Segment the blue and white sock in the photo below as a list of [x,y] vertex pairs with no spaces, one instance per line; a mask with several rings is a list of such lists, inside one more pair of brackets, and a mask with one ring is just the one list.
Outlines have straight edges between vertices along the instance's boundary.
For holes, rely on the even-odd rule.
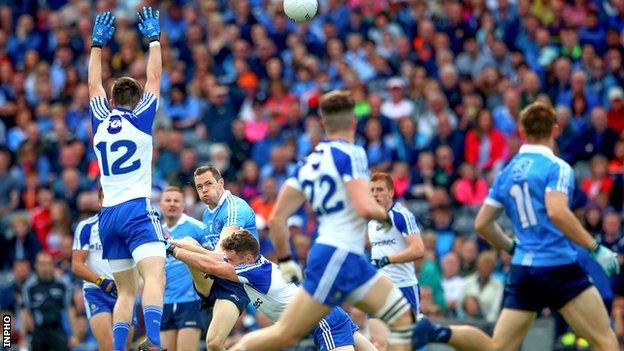
[[123,322],[118,322],[113,324],[113,342],[115,351],[126,351],[126,343],[129,331],[129,327],[130,327],[129,323]]
[[145,306],[143,310],[145,326],[146,330],[146,334],[149,340],[155,345],[159,346],[161,345],[160,338],[160,329],[162,317],[163,312],[162,307],[154,306]]

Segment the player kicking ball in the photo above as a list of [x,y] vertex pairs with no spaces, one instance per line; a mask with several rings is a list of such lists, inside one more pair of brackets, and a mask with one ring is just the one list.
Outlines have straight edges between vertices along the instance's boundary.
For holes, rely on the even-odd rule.
[[[192,239],[174,240],[168,248],[169,253],[192,268],[214,276],[243,284],[246,292],[255,306],[272,320],[276,322],[297,291],[295,283],[284,281],[278,267],[259,254],[259,243],[247,230],[239,230],[221,242],[222,248],[225,254],[209,251],[203,248]],[[365,351],[373,351],[377,349],[361,334],[346,312],[339,307],[335,307],[319,324],[313,331],[312,335],[317,346],[322,351],[346,351],[350,350]]]
[[98,221],[103,251],[102,257],[108,261],[117,286],[118,296],[113,313],[113,350],[124,350],[134,309],[135,298],[138,291],[137,280],[137,269],[144,282],[142,298],[143,310],[147,339],[138,346],[139,350],[160,350],[160,330],[165,282],[164,266],[166,256],[161,224],[150,203],[152,172],[152,156],[153,148],[152,125],[157,111],[162,69],[160,40],[159,12],[145,7],[139,15],[138,26],[143,36],[149,39],[149,56],[146,73],[147,80],[144,87],[132,77],[121,77],[114,82],[110,102],[106,97],[106,92],[102,85],[102,71],[101,62],[102,48],[112,37],[115,30],[114,23],[115,17],[109,12],[98,15],[94,25],[88,71],[88,81],[94,150],[97,156],[104,196],[103,205]]
[[[207,247],[222,252],[220,243],[236,231],[244,228],[258,240],[255,213],[243,199],[233,195],[224,188],[224,181],[218,169],[211,165],[198,167],[193,174],[197,193],[200,198],[207,206],[204,212],[202,220],[205,227],[204,235]],[[206,344],[208,351],[225,351],[224,346],[226,339],[234,327],[237,320],[250,301],[242,284],[225,279],[206,277],[205,273],[194,269],[190,269],[195,288],[202,300],[202,308],[212,308],[212,316],[206,337]]]
[[[577,261],[577,253],[573,242],[588,250],[608,274],[619,271],[619,265],[616,254],[598,243],[583,227],[568,206],[575,184],[573,171],[567,163],[554,155],[553,150],[559,130],[555,120],[555,112],[551,107],[535,102],[521,112],[519,131],[527,143],[496,178],[483,205],[476,218],[475,227],[481,236],[497,249],[503,249],[513,254],[512,265],[506,287],[503,308],[491,337],[480,330],[470,326],[457,326],[445,327],[435,324],[424,318],[418,323],[414,337],[416,347],[421,347],[430,342],[443,342],[462,350],[518,350],[538,313],[545,307],[558,311],[577,333],[588,340],[594,351],[613,351],[619,349],[614,331],[610,328],[608,315],[598,291],[589,280],[587,275]],[[496,221],[504,210],[510,218],[518,240],[514,241],[504,234]]]
[[[387,223],[392,220],[385,209],[375,202],[368,188],[369,173],[365,151],[361,147],[354,145],[356,121],[353,113],[354,103],[348,91],[333,91],[322,96],[320,103],[320,112],[327,137],[297,167],[282,189],[269,220],[270,234],[275,243],[277,256],[283,261],[289,256],[287,219],[308,200],[316,214],[319,225],[318,236],[309,253],[303,286],[274,325],[245,335],[232,349],[238,351],[264,351],[281,350],[291,346],[304,337],[335,307],[347,302],[387,324],[390,330],[389,351],[412,350],[411,345],[414,317],[409,303],[390,279],[378,272],[364,257],[367,221],[372,219]],[[296,272],[285,264],[280,268],[289,282]]]

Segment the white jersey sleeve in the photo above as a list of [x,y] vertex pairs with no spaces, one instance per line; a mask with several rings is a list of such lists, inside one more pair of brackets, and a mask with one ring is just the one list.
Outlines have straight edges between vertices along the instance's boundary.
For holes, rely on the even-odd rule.
[[[96,215],[80,222],[76,228],[74,235],[74,239],[72,249],[74,251],[88,251],[88,255],[85,263],[87,267],[99,276],[104,276],[110,279],[113,279],[113,275],[107,260],[102,259],[102,246],[99,233],[98,216]],[[98,286],[90,282],[84,281],[83,288],[98,288]]]

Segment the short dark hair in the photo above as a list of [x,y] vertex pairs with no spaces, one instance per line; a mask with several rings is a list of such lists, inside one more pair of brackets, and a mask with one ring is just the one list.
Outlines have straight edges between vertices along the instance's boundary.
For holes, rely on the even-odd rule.
[[138,81],[130,77],[123,77],[116,80],[113,85],[112,90],[112,98],[115,104],[121,106],[133,109],[135,108],[141,99],[143,94],[143,89]]
[[194,172],[194,178],[198,176],[207,172],[209,172],[212,174],[216,181],[218,181],[222,178],[221,173],[215,166],[211,165],[204,165],[206,166],[201,166],[197,168]]
[[392,191],[394,190],[394,186],[392,177],[387,173],[383,172],[377,172],[372,175],[371,180],[372,181],[376,182],[377,181],[383,181],[388,189],[388,190]]
[[527,134],[527,138],[538,139],[545,139],[550,137],[554,126],[556,122],[556,115],[555,111],[551,106],[538,102],[534,102],[525,108],[521,113],[520,120],[522,126]]
[[235,232],[230,236],[223,240],[221,244],[222,249],[226,251],[233,251],[238,254],[242,254],[246,252],[251,253],[255,258],[259,253],[259,243],[255,238],[248,230],[244,229],[240,229]]
[[355,104],[350,92],[346,90],[335,90],[323,95],[320,100],[320,112],[326,131],[331,133],[332,132],[347,130],[351,127],[354,116],[353,111]]

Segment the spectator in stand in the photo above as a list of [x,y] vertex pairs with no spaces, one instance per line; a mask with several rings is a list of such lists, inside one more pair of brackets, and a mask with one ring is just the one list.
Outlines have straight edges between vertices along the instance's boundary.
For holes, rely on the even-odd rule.
[[[459,298],[458,305],[463,307],[464,297],[474,296],[477,300],[486,322],[492,323],[496,321],[500,312],[504,289],[504,284],[499,280],[494,278],[493,274],[496,264],[496,255],[492,250],[480,253],[477,259],[477,271],[473,274],[466,277],[466,282],[462,290],[462,297]],[[459,312],[461,315],[461,308]]]
[[289,161],[287,152],[284,146],[274,148],[271,152],[270,163],[264,165],[260,171],[260,180],[271,178],[275,180],[278,190],[286,180],[292,173],[296,165]]
[[589,160],[594,156],[599,154],[611,158],[613,154],[613,148],[619,136],[615,131],[608,127],[606,111],[601,107],[595,107],[591,113],[591,124],[589,128],[583,132],[578,142],[581,146],[583,151],[580,156],[580,159],[585,160]]
[[459,259],[454,252],[450,252],[445,255],[441,262],[442,271],[443,275],[442,286],[444,290],[444,294],[447,305],[450,311],[455,312],[459,298],[460,298],[466,282],[466,278],[459,275]]
[[445,145],[449,146],[452,151],[453,163],[453,167],[456,168],[463,162],[464,154],[464,136],[459,130],[453,130],[449,117],[445,115],[443,115],[439,118],[438,133],[433,139],[430,145],[430,149],[437,150],[440,146]]
[[556,118],[559,129],[559,134],[556,139],[557,146],[559,150],[560,157],[570,164],[575,162],[577,157],[581,151],[578,142],[579,133],[570,122],[570,111],[568,107],[560,105],[556,109]]
[[503,97],[504,101],[504,105],[498,107],[493,110],[492,115],[494,124],[494,128],[498,130],[507,138],[517,133],[517,128],[516,124],[520,114],[519,103],[520,103],[518,93],[512,90],[504,91]]
[[496,171],[501,167],[506,157],[506,142],[503,135],[499,131],[494,128],[491,114],[488,109],[483,109],[478,114],[476,120],[475,127],[467,132],[465,143],[465,150],[464,154],[466,162],[477,167],[482,171]]
[[454,199],[459,203],[473,208],[481,205],[487,194],[488,190],[488,185],[484,178],[483,178],[478,175],[478,171],[476,167],[465,162],[460,168],[459,173],[460,173],[460,177],[453,185],[452,191]]
[[[621,266],[624,265],[624,237],[622,233],[622,221],[621,217],[618,213],[608,210],[603,219],[602,231],[598,237],[601,243],[614,252],[616,252],[619,256]],[[622,296],[624,293],[624,274],[620,273],[611,277],[612,286],[616,294]]]
[[610,196],[614,181],[610,176],[608,170],[608,159],[601,155],[596,155],[591,160],[590,167],[591,175],[581,181],[581,186],[589,201],[595,201],[604,208],[608,205],[608,200]]
[[624,132],[624,92],[621,87],[615,87],[609,88],[608,97],[610,107],[607,113],[607,123],[610,128],[620,135]]
[[620,140],[615,144],[614,151],[614,155],[613,159],[609,163],[608,168],[610,176],[615,176],[619,175],[620,176],[624,175],[624,140]]
[[465,240],[461,246],[459,251],[460,265],[460,275],[465,277],[470,275],[474,273],[477,267],[478,248],[475,240]]
[[16,315],[23,301],[22,293],[24,284],[31,275],[32,273],[32,266],[28,260],[16,259],[12,261],[12,269],[10,275],[7,276],[0,288],[0,310],[10,311]]
[[365,149],[367,154],[368,164],[372,170],[384,172],[390,168],[392,159],[392,151],[382,138],[382,130],[380,122],[375,119],[369,119],[367,123],[366,123],[364,139],[362,145]]
[[254,213],[264,218],[269,218],[274,205],[277,198],[278,190],[277,184],[274,178],[269,177],[263,180],[261,188],[261,194],[253,199],[249,202],[250,206],[254,211]]
[[[19,203],[19,194],[18,181],[10,170],[12,165],[12,156],[11,151],[1,146],[0,147],[0,216],[4,218],[14,210],[15,210]],[[2,220],[0,220],[0,226],[2,226]]]
[[247,201],[249,201],[259,195],[260,195],[259,186],[259,171],[258,167],[255,162],[251,160],[246,160],[243,164],[241,172],[241,197]]
[[385,100],[381,106],[381,114],[393,120],[396,120],[403,117],[412,117],[414,113],[414,105],[412,101],[405,97],[405,90],[406,85],[402,78],[396,77],[388,79],[386,86],[389,94],[389,99]]
[[2,246],[5,250],[2,257],[3,263],[0,268],[5,269],[11,267],[13,261],[28,261],[32,267],[34,265],[36,256],[39,251],[41,251],[41,246],[36,236],[32,230],[28,217],[24,214],[15,214],[11,221],[11,228],[13,233],[13,237],[7,241],[4,237],[0,237],[0,241],[2,241]]

